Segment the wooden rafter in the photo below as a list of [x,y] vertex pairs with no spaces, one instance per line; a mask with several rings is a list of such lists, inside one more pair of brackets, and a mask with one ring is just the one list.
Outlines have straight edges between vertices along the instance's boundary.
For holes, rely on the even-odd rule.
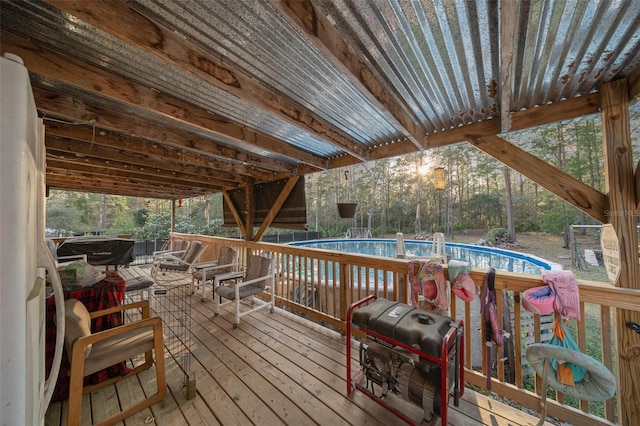
[[[156,150],[166,146],[180,149],[181,155],[210,161],[223,160],[224,164],[219,161],[210,165],[225,169],[224,163],[234,165],[233,172],[262,179],[266,178],[259,175],[260,171],[290,173],[295,173],[294,167],[290,163],[268,158],[220,144],[213,140],[184,131],[171,129],[160,124],[154,125],[150,122],[143,123],[130,115],[90,105],[70,96],[34,87],[34,95],[38,106],[44,117],[62,117],[74,125],[45,120],[47,132],[78,139],[91,140],[100,135],[109,135],[105,139],[110,140],[124,148],[138,144],[147,148],[157,146]],[[88,123],[92,120],[99,132],[94,136],[92,129],[88,135],[90,126],[77,126],[78,123]],[[119,136],[116,132],[134,136]],[[252,167],[245,167],[248,163]],[[253,173],[257,170],[258,174]]]
[[[593,114],[600,113],[600,96],[597,92],[588,95],[513,113],[511,123],[511,130],[515,131],[540,126]],[[469,141],[470,139],[496,135],[500,133],[500,121],[495,119],[491,119],[464,126],[454,128],[428,135],[426,139],[426,148],[431,149]],[[398,143],[382,145],[371,150],[370,160],[377,160],[396,156],[418,151],[416,147],[409,141],[403,141]],[[347,157],[335,157],[328,162],[330,169],[356,164],[353,158]],[[302,167],[297,171],[302,174],[312,173],[314,171],[306,167]],[[288,177],[284,175],[277,175],[276,179]]]
[[325,168],[325,160],[275,138],[242,125],[237,124],[225,118],[153,90],[149,88],[48,49],[35,44],[30,41],[3,31],[1,33],[3,47],[22,57],[29,70],[89,91],[98,91],[102,95],[134,107],[146,109],[167,119],[191,126],[201,131],[209,132],[269,151],[321,169]]
[[353,83],[362,88],[385,109],[386,109],[405,130],[407,138],[418,149],[424,149],[423,141],[425,133],[407,113],[377,78],[365,61],[359,57],[343,36],[313,2],[308,0],[278,0],[276,4],[282,12],[301,28],[313,44],[326,56],[329,61],[351,79]]
[[244,240],[248,240],[246,233],[246,228],[242,219],[233,201],[226,191],[222,193],[224,201],[229,209],[235,221],[243,235]]
[[490,155],[535,182],[539,184],[587,214],[604,223],[607,221],[606,211],[608,207],[608,197],[604,194],[589,186],[533,155],[497,136],[484,136],[486,137],[470,138],[469,142],[484,152]]
[[637,68],[630,76],[628,80],[629,92],[629,100],[635,100],[640,97],[640,68]]
[[214,169],[194,165],[177,161],[168,162],[164,160],[160,160],[150,155],[142,153],[135,154],[131,152],[124,152],[115,148],[107,147],[82,141],[74,141],[51,135],[46,140],[48,155],[70,159],[83,158],[94,159],[93,162],[105,166],[112,162],[114,165],[123,164],[123,168],[136,169],[140,171],[149,169],[164,170],[171,172],[190,174],[196,176],[200,176],[203,180],[212,179],[230,186],[235,186],[236,182],[230,179],[228,174],[218,172]]
[[512,121],[513,85],[513,71],[514,44],[517,32],[517,3],[513,1],[500,2],[500,19],[501,23],[500,40],[500,103],[501,133],[507,132],[511,129]]
[[176,162],[209,168],[216,171],[221,179],[238,182],[244,182],[250,177],[262,180],[270,179],[273,171],[267,172],[230,161],[210,156],[191,150],[181,149],[155,142],[123,135],[110,130],[105,130],[98,127],[94,129],[89,125],[85,126],[56,123],[45,120],[46,132],[48,136],[84,142],[128,152],[132,152],[132,157],[143,155],[163,161],[169,164]]
[[160,183],[171,185],[180,185],[206,191],[217,192],[226,189],[218,181],[208,178],[204,178],[200,176],[181,173],[171,173],[165,170],[149,170],[136,171],[136,168],[128,169],[124,167],[110,167],[110,163],[105,166],[97,166],[84,161],[86,159],[79,159],[76,161],[66,161],[47,157],[47,173],[53,175],[54,173],[63,174],[72,175],[72,173],[83,173],[108,178],[115,180],[124,179],[132,179],[153,184]]
[[48,175],[46,184],[57,189],[85,192],[132,196],[143,198],[148,198],[175,199],[192,197],[199,194],[190,187],[180,187],[173,185],[169,186],[159,184],[151,186],[147,185],[142,185],[137,182],[121,182],[105,179],[86,177],[82,178],[59,175]]
[[[48,0],[48,3],[75,16],[96,27],[119,38],[160,59],[197,76],[208,83],[250,103],[255,104],[284,120],[319,136],[362,160],[366,155],[365,150],[358,144],[310,112],[293,103],[286,98],[266,87],[247,75],[225,63],[220,58],[201,49],[176,33],[148,19],[122,2],[112,0],[97,2],[76,2]],[[310,163],[320,167],[319,163]]]
[[261,239],[263,234],[271,224],[276,217],[278,213],[287,199],[298,181],[300,177],[298,176],[294,176],[289,178],[276,199],[270,209],[255,235],[253,239],[257,241]]

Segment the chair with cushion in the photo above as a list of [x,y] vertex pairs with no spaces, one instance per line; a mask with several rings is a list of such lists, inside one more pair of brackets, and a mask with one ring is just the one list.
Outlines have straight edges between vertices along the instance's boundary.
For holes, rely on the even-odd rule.
[[168,253],[170,253],[178,257],[183,258],[189,246],[189,241],[184,240],[175,238],[171,238],[166,241],[161,250],[152,252],[153,258]]
[[206,248],[201,242],[196,240],[191,242],[185,252],[162,252],[155,256],[152,263],[151,276],[156,284],[170,284],[187,277],[191,278],[194,265]]
[[[275,288],[274,275],[271,269],[271,261],[268,257],[259,255],[252,255],[248,257],[246,270],[243,276],[239,278],[238,282],[226,282],[214,288],[214,313],[216,317],[220,313],[220,306],[232,303],[235,305],[235,320],[233,324],[234,328],[238,327],[241,317],[266,307],[270,307],[270,312],[274,311]],[[254,296],[266,290],[268,285],[271,299],[267,302],[261,301],[256,301]],[[241,311],[240,306],[241,302],[252,305],[251,309]],[[222,303],[221,299],[228,299]]]
[[[65,346],[70,362],[70,382],[68,418],[68,425],[80,425],[83,395],[138,374],[152,367],[155,361],[157,392],[145,399],[101,422],[100,425],[113,424],[164,398],[167,392],[165,372],[162,323],[160,317],[151,317],[148,300],[114,307],[90,313],[80,300],[70,299],[65,302]],[[145,361],[131,370],[124,376],[113,377],[95,385],[83,386],[84,377],[144,353]],[[90,320],[106,315],[123,312],[130,309],[140,310],[143,319],[92,334]]]
[[225,280],[234,279],[244,275],[238,271],[237,251],[232,248],[227,246],[221,246],[218,259],[214,261],[195,264],[192,276],[192,282],[191,293],[194,293],[196,287],[200,287],[202,291],[202,300],[206,299],[206,291],[207,283],[212,283],[212,290]]

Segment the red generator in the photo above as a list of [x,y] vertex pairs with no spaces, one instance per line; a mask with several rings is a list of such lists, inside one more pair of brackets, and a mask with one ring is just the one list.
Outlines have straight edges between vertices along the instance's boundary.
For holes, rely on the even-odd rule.
[[[462,321],[455,321],[448,317],[442,316],[401,303],[392,301],[372,295],[352,304],[347,311],[347,341],[346,346],[347,394],[356,388],[409,424],[419,424],[425,421],[434,423],[439,415],[442,425],[447,425],[447,409],[451,395],[455,406],[459,406],[459,398],[464,392],[464,377],[463,360],[464,350]],[[365,335],[360,339],[359,372],[352,375],[351,362],[351,343],[352,329],[360,330]],[[417,416],[410,411],[417,411],[415,405],[423,410]],[[422,413],[423,418],[415,420]]]

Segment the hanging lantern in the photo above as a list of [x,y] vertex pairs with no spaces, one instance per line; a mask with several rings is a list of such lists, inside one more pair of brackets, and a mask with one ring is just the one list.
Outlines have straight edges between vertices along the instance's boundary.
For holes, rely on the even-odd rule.
[[446,184],[445,171],[444,167],[438,167],[434,169],[434,186],[436,190],[443,190],[446,188]]
[[182,207],[183,201],[182,199],[178,199],[178,207]]

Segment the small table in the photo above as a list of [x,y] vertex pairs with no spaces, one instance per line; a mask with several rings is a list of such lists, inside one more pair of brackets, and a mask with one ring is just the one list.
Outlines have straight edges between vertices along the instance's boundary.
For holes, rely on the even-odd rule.
[[[64,292],[64,299],[79,299],[91,312],[123,304],[126,282],[116,271],[106,271],[105,277],[93,286]],[[53,361],[57,329],[54,319],[56,314],[55,300],[53,296],[46,299],[46,355],[45,362],[46,376],[48,377]],[[64,349],[57,382],[51,401],[59,401],[68,398],[69,382],[69,374],[70,366],[66,351]],[[98,383],[108,378],[126,374],[130,369],[123,363],[119,363],[113,366],[84,378],[85,386]],[[92,331],[100,331],[122,325],[123,319],[121,312],[93,319],[91,327]]]
[[[215,297],[215,288],[223,282],[231,280],[236,280],[244,276],[244,272],[240,271],[232,271],[215,274],[212,279],[207,279],[207,270],[215,269],[218,265],[217,261],[213,261],[211,262],[205,262],[194,265],[194,277],[199,281],[202,281],[202,299],[206,299],[206,286],[207,282],[212,282],[212,287],[213,297]],[[192,288],[192,293],[196,290]],[[197,279],[198,275],[201,278]]]

